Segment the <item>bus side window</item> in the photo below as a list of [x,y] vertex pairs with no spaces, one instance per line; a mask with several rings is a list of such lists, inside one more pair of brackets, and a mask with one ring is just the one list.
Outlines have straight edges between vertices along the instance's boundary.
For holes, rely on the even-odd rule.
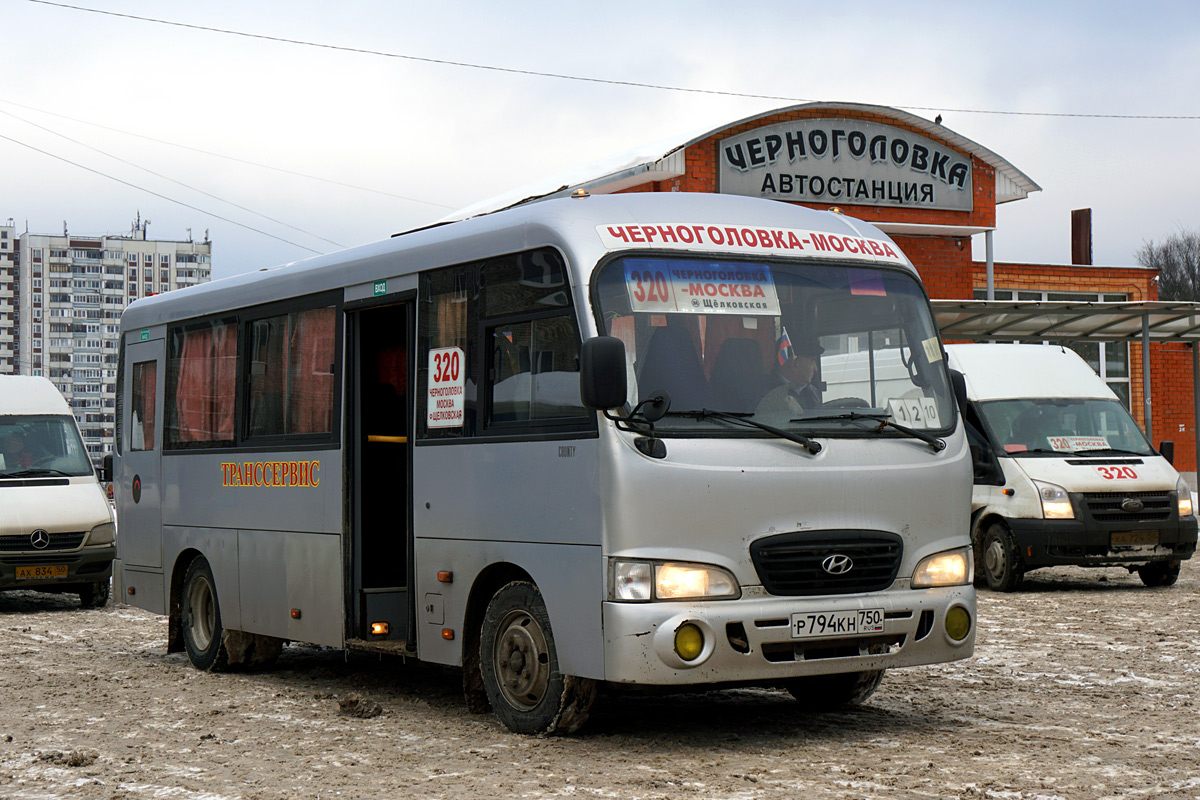
[[134,451],[153,450],[155,446],[156,423],[155,414],[155,400],[157,377],[157,365],[155,361],[138,362],[133,365],[133,388],[131,404],[130,449]]

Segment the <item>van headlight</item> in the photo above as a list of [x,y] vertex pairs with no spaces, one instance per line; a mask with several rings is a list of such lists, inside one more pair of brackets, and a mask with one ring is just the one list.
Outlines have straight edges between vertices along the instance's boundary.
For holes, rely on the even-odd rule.
[[1191,496],[1190,488],[1186,481],[1181,477],[1177,484],[1178,508],[1178,517],[1186,517],[1193,516],[1194,512]]
[[88,545],[103,545],[112,544],[115,538],[115,524],[110,522],[93,527],[90,532],[87,542]]
[[1034,480],[1033,482],[1038,491],[1044,519],[1074,519],[1075,517],[1071,501],[1068,493],[1063,487],[1053,484]]
[[614,600],[635,602],[704,599],[735,599],[740,597],[740,590],[734,576],[726,570],[716,566],[687,562],[660,562],[625,560],[613,560],[611,596]]
[[965,585],[973,582],[973,554],[971,546],[950,550],[929,556],[920,561],[914,571],[910,584],[912,588],[928,588]]

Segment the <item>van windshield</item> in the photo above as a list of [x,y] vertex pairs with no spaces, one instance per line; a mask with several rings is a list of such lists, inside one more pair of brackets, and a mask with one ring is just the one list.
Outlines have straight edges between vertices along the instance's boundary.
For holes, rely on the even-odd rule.
[[72,476],[93,474],[93,469],[73,418],[65,415],[0,415],[0,478],[11,477],[45,471]]
[[1109,452],[1119,451],[1142,456],[1155,455],[1154,451],[1126,409],[1115,399],[1063,398],[1023,399],[986,401],[978,404],[995,449],[1011,456],[1023,456],[1053,454],[1085,454],[1091,451]]
[[[922,289],[912,274],[900,270],[821,263],[770,262],[629,256],[605,264],[595,281],[595,302],[606,333],[624,341],[630,372],[629,407],[664,390],[671,398],[667,417],[655,423],[655,430],[755,436],[763,433],[697,412],[705,409],[733,414],[791,432],[845,435],[881,434],[880,417],[917,430],[946,433],[954,428],[955,412],[940,341]],[[838,411],[871,408],[874,420]]]

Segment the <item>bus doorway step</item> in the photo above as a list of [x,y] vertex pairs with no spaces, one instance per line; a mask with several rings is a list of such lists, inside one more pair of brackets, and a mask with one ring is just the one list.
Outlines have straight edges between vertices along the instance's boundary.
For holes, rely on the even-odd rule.
[[405,641],[399,640],[378,640],[348,639],[345,644],[345,649],[350,650],[400,656],[413,657],[417,655],[415,649],[410,649]]

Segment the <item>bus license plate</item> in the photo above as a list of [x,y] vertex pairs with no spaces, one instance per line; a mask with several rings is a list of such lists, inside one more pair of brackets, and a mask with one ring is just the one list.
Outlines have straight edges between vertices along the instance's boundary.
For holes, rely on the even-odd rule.
[[855,610],[821,612],[806,612],[794,613],[791,618],[792,638],[796,639],[853,635],[882,632],[884,628],[884,609],[855,609]]
[[68,569],[67,565],[42,565],[36,566],[16,567],[16,578],[19,580],[38,579],[57,578],[65,578],[68,574]]

